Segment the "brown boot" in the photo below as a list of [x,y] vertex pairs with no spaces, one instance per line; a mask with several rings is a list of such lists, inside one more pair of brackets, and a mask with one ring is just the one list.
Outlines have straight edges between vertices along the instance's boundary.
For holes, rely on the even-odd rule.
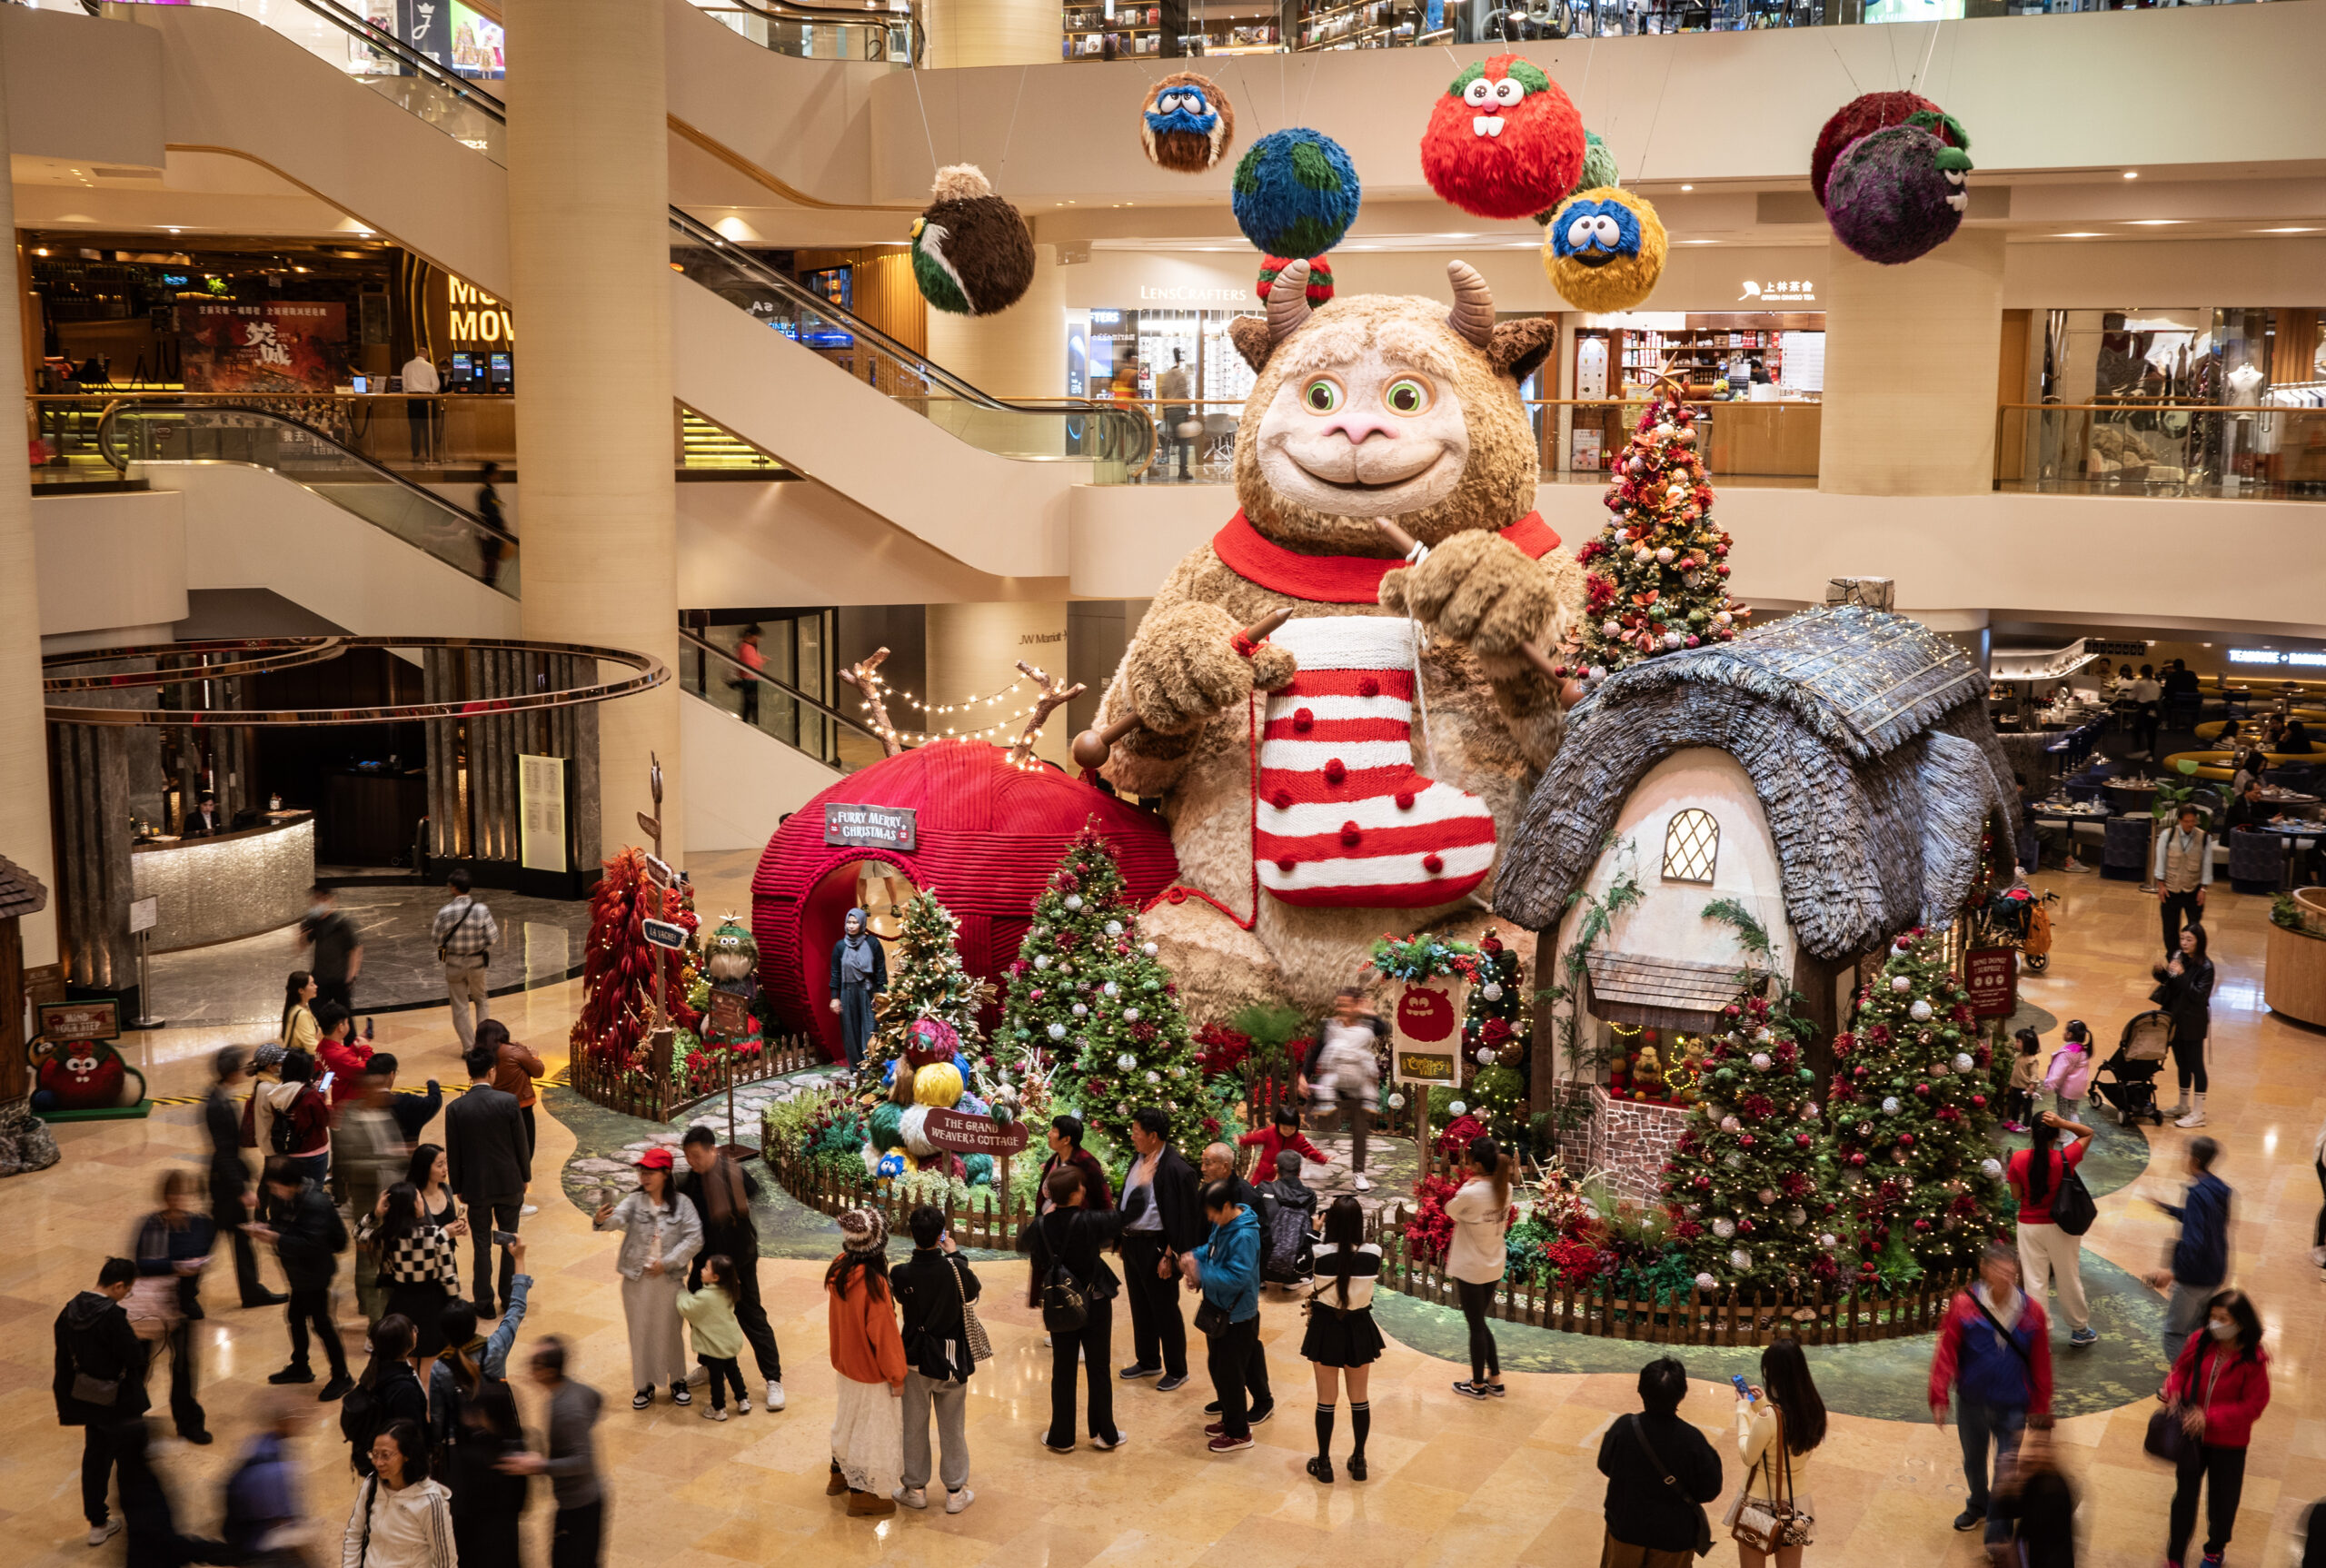
[[847,1513],[852,1517],[885,1517],[895,1513],[897,1504],[892,1497],[879,1496],[872,1493],[850,1489]]
[[837,1496],[850,1491],[840,1467],[835,1460],[831,1464],[827,1487],[827,1496]]

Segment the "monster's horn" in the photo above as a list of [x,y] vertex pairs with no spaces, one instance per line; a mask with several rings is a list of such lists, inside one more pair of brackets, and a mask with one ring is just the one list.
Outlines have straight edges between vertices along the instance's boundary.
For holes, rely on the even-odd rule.
[[1496,313],[1490,289],[1480,274],[1466,262],[1456,260],[1449,263],[1447,269],[1456,301],[1447,319],[1451,329],[1480,350],[1486,349],[1492,338]]
[[1311,313],[1305,297],[1310,265],[1305,259],[1289,262],[1271,283],[1267,309],[1270,342],[1279,344],[1306,323]]

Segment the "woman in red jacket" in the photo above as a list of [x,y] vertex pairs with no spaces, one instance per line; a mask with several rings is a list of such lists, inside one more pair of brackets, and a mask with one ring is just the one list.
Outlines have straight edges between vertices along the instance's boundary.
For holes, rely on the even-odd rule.
[[2178,1467],[2177,1483],[2171,1506],[2167,1560],[2172,1568],[2180,1568],[2195,1523],[2200,1485],[2206,1490],[2207,1533],[2202,1568],[2221,1568],[2240,1503],[2251,1428],[2270,1402],[2271,1391],[2261,1323],[2246,1294],[2232,1287],[2210,1299],[2205,1333],[2190,1336],[2168,1377],[2163,1396],[2191,1440]]

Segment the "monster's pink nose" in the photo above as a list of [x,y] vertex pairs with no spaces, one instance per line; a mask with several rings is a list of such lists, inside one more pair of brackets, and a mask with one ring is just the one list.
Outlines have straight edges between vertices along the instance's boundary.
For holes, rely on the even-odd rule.
[[1353,445],[1359,445],[1377,435],[1393,441],[1399,439],[1400,432],[1397,426],[1377,415],[1350,408],[1323,426],[1323,434],[1340,433]]

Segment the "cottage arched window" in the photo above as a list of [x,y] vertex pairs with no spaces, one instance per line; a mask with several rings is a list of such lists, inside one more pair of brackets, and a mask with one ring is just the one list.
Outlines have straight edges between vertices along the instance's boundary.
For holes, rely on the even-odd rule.
[[1709,884],[1714,880],[1719,845],[1719,826],[1709,811],[1697,808],[1687,808],[1674,814],[1668,825],[1663,853],[1662,878],[1667,881]]

